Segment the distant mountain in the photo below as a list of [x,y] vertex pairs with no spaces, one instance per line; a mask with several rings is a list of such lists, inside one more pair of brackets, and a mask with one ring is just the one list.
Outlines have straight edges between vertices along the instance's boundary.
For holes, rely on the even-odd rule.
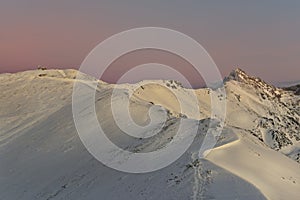
[[[26,200],[43,199],[47,200],[70,199],[132,200],[149,199],[179,200],[217,199],[224,200],[241,199],[245,200],[262,199],[277,200],[281,199],[298,200],[300,196],[300,97],[297,92],[300,87],[282,89],[271,85],[258,78],[250,76],[240,69],[235,69],[224,81],[226,92],[225,98],[227,103],[225,126],[214,148],[205,159],[198,158],[199,150],[209,126],[216,128],[220,125],[211,118],[211,95],[216,91],[206,88],[194,90],[183,88],[179,82],[167,80],[161,81],[144,81],[140,83],[115,85],[100,81],[74,70],[36,70],[17,73],[0,75],[0,186],[0,199],[7,200],[19,199]],[[72,95],[74,83],[82,83],[92,90],[90,85],[98,84],[95,97],[95,108],[99,122],[110,140],[122,148],[135,153],[145,153],[164,148],[172,141],[182,120],[186,121],[185,132],[196,127],[198,131],[192,145],[179,159],[169,166],[154,172],[142,174],[133,174],[116,171],[107,167],[95,159],[82,144],[75,127],[72,112]],[[129,109],[134,122],[141,126],[149,124],[149,110],[157,125],[147,126],[143,133],[148,134],[159,130],[157,134],[146,139],[136,138],[128,136],[116,124],[111,108],[112,102],[116,102],[117,110],[121,113],[127,99],[130,103]],[[195,93],[199,104],[200,113],[191,106],[193,102],[191,93]],[[112,101],[111,97],[115,88],[121,94]],[[186,110],[182,110],[175,93],[179,95]],[[83,109],[82,112],[89,120],[93,115]],[[87,124],[87,134],[94,134],[93,129]],[[80,79],[76,79],[76,75],[80,75]],[[85,101],[83,93],[81,101]],[[121,120],[125,125],[126,120]],[[164,128],[160,129],[159,124]]]
[[298,81],[293,81],[283,82],[279,82],[274,85],[281,88],[288,87],[296,85],[299,85],[300,84],[300,80],[296,80]]
[[296,94],[294,95],[300,95],[300,84],[296,84],[298,85],[295,85],[283,88],[283,89],[288,91],[292,91]]

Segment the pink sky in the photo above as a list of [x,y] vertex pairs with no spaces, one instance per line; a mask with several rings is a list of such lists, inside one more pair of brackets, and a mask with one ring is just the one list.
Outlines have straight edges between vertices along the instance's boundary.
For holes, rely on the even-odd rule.
[[[300,80],[299,56],[300,52],[300,1],[287,1],[283,3],[278,0],[263,4],[259,1],[246,2],[226,1],[226,3],[200,2],[190,0],[184,1],[136,1],[132,0],[116,1],[97,1],[93,0],[81,1],[72,1],[68,0],[62,1],[46,1],[28,0],[20,2],[16,0],[0,1],[0,72],[12,72],[36,68],[37,65],[43,65],[52,68],[78,68],[85,57],[97,44],[112,35],[131,28],[149,26],[165,27],[180,31],[192,37],[205,47],[216,63],[223,75],[227,75],[234,67],[241,67],[249,73],[258,76],[271,83]],[[186,68],[185,63],[172,56],[158,55],[153,52],[147,57],[140,53],[132,54],[120,61],[116,61],[104,78],[107,81],[114,81],[125,71],[137,63],[152,62],[152,58],[171,65],[184,72]],[[186,70],[186,74],[197,86],[197,79],[193,74],[193,70]]]

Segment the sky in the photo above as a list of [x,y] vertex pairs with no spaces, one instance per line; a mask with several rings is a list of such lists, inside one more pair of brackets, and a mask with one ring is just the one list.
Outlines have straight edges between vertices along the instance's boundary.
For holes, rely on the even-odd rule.
[[[0,0],[0,72],[13,72],[37,68],[38,64],[52,68],[73,68],[78,69],[86,56],[97,44],[114,34],[133,28],[150,26],[174,29],[188,35],[193,38],[205,48],[214,60],[223,76],[227,76],[232,69],[240,67],[250,74],[257,76],[271,83],[287,82],[300,80],[300,1],[296,0],[254,0],[250,1],[228,0],[224,1],[172,0],[83,0]],[[189,64],[166,52],[150,51],[130,53],[115,61],[101,79],[110,82],[116,82],[121,75],[135,65],[150,62],[156,62],[164,64],[173,65],[191,79],[192,84],[196,87],[201,83],[190,68]],[[153,73],[149,78],[164,77],[163,73]]]

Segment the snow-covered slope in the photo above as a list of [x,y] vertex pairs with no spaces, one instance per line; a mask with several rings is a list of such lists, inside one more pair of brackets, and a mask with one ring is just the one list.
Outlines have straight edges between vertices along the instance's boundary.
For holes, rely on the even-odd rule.
[[[75,79],[77,70],[39,70],[0,75],[0,180],[0,200],[65,199],[99,199],[103,200],[136,199],[178,199],[182,200],[195,199],[247,199],[251,200],[256,199],[300,199],[300,135],[299,130],[300,98],[291,91],[276,88],[238,69],[234,71],[225,80],[227,107],[226,125],[215,148],[206,159],[198,159],[198,153],[210,121],[211,108],[210,95],[212,91],[206,88],[195,90],[200,106],[200,114],[191,109],[181,113],[179,102],[171,91],[176,89],[187,106],[192,103],[188,89],[183,88],[176,81],[145,81],[141,83],[142,87],[136,90],[130,101],[130,112],[136,124],[145,125],[149,123],[148,110],[155,105],[154,113],[159,119],[160,112],[165,109],[168,111],[165,126],[157,135],[148,139],[134,139],[124,134],[114,122],[110,107],[112,90],[115,86],[90,78],[82,74],[82,80]],[[102,125],[109,133],[108,137],[118,145],[133,152],[148,152],[158,148],[162,148],[171,141],[178,128],[179,121],[183,118],[194,126],[198,126],[198,133],[191,147],[176,162],[161,170],[144,174],[130,174],[116,171],[105,166],[91,156],[81,142],[75,128],[72,113],[72,87],[77,80],[89,85],[91,81],[98,84],[95,102],[98,118]],[[132,89],[132,85],[124,84],[117,86],[120,91],[126,92]],[[152,131],[158,127],[150,127],[148,131]]]
[[[299,129],[300,125],[300,97],[296,95],[292,92],[277,88],[266,83],[258,78],[251,77],[241,70],[237,68],[227,79],[226,77],[227,83],[226,84],[228,96],[228,106],[229,110],[234,109],[234,107],[238,107],[238,110],[231,115],[229,111],[227,119],[233,123],[233,125],[246,130],[262,141],[268,146],[273,149],[284,153],[299,162],[300,151],[299,147],[300,141],[300,133]],[[244,123],[234,121],[234,115],[240,120],[244,117],[240,114],[244,112],[247,119]],[[233,99],[235,95],[236,100]]]

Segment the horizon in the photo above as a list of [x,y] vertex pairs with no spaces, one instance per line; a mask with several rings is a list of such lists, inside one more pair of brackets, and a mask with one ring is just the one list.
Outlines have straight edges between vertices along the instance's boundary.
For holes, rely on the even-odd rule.
[[[103,81],[109,84],[125,84],[123,83],[134,84],[142,81],[153,80],[174,80],[178,81],[182,83],[183,81],[182,82],[175,77],[175,79],[169,78],[160,78],[148,79],[130,80],[126,79],[125,81],[122,81],[118,83],[114,81],[108,81],[101,79],[97,79]],[[276,87],[287,87],[294,86],[300,84],[300,79],[298,80],[286,81],[276,82],[274,83],[265,81],[267,82],[266,83],[273,85]],[[255,76],[254,74],[250,74],[242,68],[236,67],[238,68],[233,68],[231,72],[230,71],[227,75],[222,76],[223,80],[224,79],[229,76],[232,71],[239,69],[243,70],[246,74],[252,77],[255,77],[260,78],[264,81],[266,80],[262,78],[262,77]],[[19,73],[29,71],[33,71],[38,70],[39,65],[38,67],[34,67],[18,71],[6,72],[0,72],[0,74],[11,73]],[[42,67],[46,67],[47,69],[45,70],[74,70],[79,71],[79,69],[73,68],[62,68],[64,67],[58,68],[48,68],[46,66],[39,66]],[[204,82],[195,86],[191,87],[194,89],[200,88],[204,88],[207,87]],[[188,88],[187,86],[183,84],[184,88]],[[200,77],[202,81],[204,80]]]

